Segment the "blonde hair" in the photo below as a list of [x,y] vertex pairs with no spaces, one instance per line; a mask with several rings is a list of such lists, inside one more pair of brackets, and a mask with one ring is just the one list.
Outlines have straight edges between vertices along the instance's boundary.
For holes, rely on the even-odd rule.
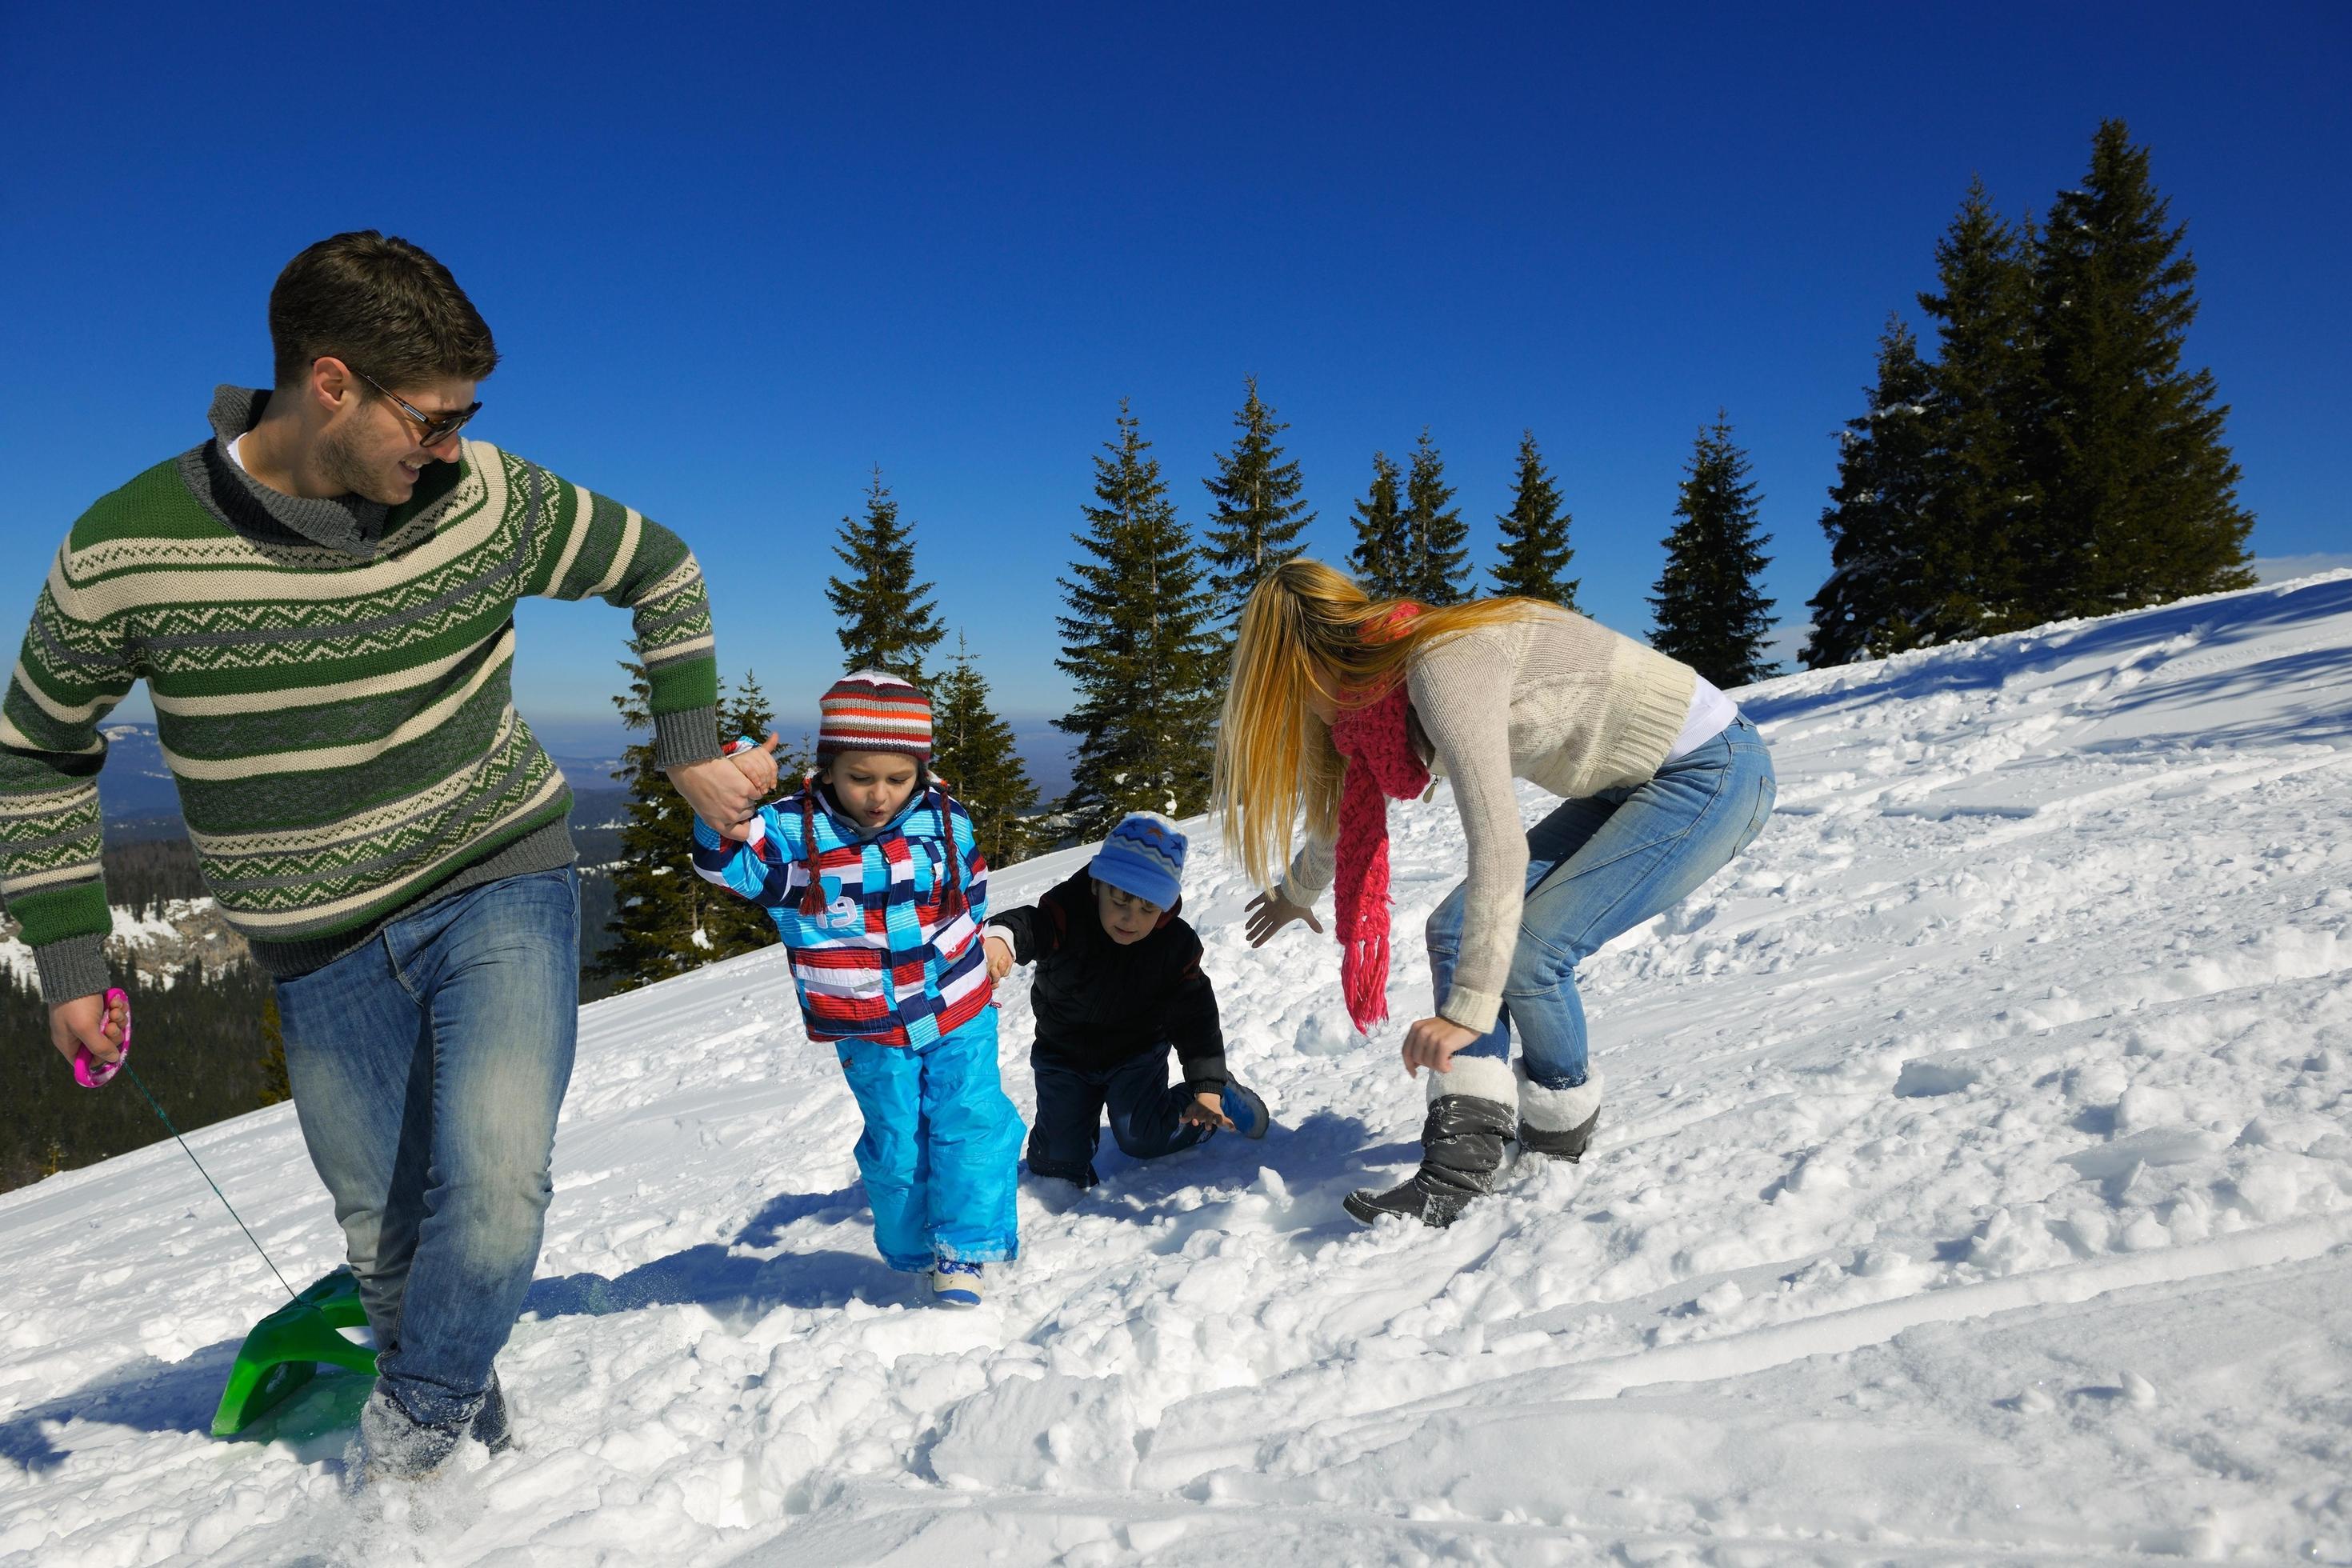
[[1255,589],[1241,616],[1215,748],[1211,806],[1220,816],[1223,841],[1258,887],[1271,886],[1286,868],[1295,825],[1302,814],[1311,837],[1333,838],[1346,763],[1307,703],[1317,693],[1344,710],[1379,700],[1402,679],[1414,655],[1440,640],[1542,614],[1549,606],[1526,598],[1493,598],[1423,610],[1400,625],[1396,617],[1407,601],[1372,598],[1346,575],[1319,562],[1297,557],[1274,568]]

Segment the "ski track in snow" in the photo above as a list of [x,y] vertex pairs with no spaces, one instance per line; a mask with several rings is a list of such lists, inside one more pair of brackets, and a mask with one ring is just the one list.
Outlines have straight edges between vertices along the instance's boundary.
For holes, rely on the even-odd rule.
[[[1253,954],[1238,924],[1249,889],[1197,823],[1186,910],[1206,940],[1236,1073],[1267,1097],[1277,1128],[1144,1165],[1106,1148],[1094,1194],[1024,1182],[1023,1254],[978,1312],[940,1311],[876,1258],[851,1157],[857,1116],[831,1054],[805,1044],[780,953],[756,954],[587,1008],[539,1279],[501,1365],[526,1447],[406,1494],[345,1496],[345,1445],[363,1380],[326,1376],[246,1441],[214,1442],[205,1429],[237,1339],[278,1291],[177,1149],[167,1142],[0,1199],[0,1557],[58,1568],[156,1563],[1377,1563],[2063,1562],[2231,1556],[2352,1562],[2352,573],[1769,682],[1741,694],[1781,770],[1780,812],[1750,852],[1680,907],[1602,951],[1583,972],[1608,1097],[1596,1150],[1580,1168],[1521,1162],[1450,1231],[1356,1228],[1339,1200],[1411,1169],[1423,1099],[1395,1066],[1402,1028],[1428,1006],[1417,928],[1459,873],[1458,827],[1446,801],[1395,809],[1393,1020],[1362,1041],[1344,1023],[1332,946],[1299,928]],[[189,1140],[298,1285],[340,1261],[340,1238],[285,1106]],[[1002,988],[1006,1086],[1028,1114],[1026,980]],[[1000,872],[999,907],[1030,900],[1086,858],[1074,850]]]

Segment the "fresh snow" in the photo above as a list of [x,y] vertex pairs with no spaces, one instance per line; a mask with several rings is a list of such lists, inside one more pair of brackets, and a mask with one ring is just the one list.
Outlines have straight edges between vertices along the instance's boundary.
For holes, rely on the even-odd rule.
[[[1275,1110],[1275,1132],[1139,1166],[1107,1147],[1096,1192],[1024,1184],[1023,1256],[976,1312],[936,1310],[877,1260],[850,1154],[857,1117],[831,1056],[804,1044],[782,963],[763,952],[587,1008],[540,1278],[502,1366],[527,1447],[406,1494],[345,1496],[345,1445],[362,1381],[326,1378],[251,1442],[204,1435],[231,1352],[278,1291],[179,1150],[167,1142],[0,1199],[0,1556],[41,1563],[1346,1563],[2075,1562],[2168,1556],[2352,1561],[2352,572],[1771,682],[1741,693],[1780,767],[1780,812],[1752,850],[1685,904],[1601,952],[1583,973],[1609,1094],[1596,1150],[1580,1168],[1521,1163],[1451,1231],[1355,1227],[1339,1199],[1410,1170],[1423,1105],[1394,1055],[1429,984],[1413,934],[1463,863],[1448,802],[1394,810],[1397,951],[1389,1023],[1365,1042],[1345,1026],[1332,945],[1297,927],[1258,953],[1240,935],[1248,888],[1197,823],[1187,910],[1205,938],[1236,1070]],[[284,1106],[190,1139],[298,1285],[341,1257],[329,1210]],[[1006,1083],[1027,1110],[1025,982],[1003,994]],[[1078,850],[1001,872],[999,903],[1030,900],[1084,860]]]

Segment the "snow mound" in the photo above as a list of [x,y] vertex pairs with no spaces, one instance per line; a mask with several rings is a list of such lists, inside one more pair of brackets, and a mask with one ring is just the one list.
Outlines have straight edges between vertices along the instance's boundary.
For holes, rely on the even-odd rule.
[[[1253,953],[1238,923],[1249,889],[1199,824],[1187,896],[1228,1021],[1230,1060],[1276,1111],[1275,1131],[1139,1166],[1107,1147],[1094,1194],[1024,1188],[1024,1256],[973,1313],[937,1312],[876,1259],[850,1154],[857,1117],[829,1054],[805,1044],[777,955],[760,953],[587,1009],[541,1276],[502,1366],[526,1447],[388,1504],[340,1495],[355,1379],[326,1378],[250,1443],[203,1435],[235,1342],[276,1288],[169,1143],[0,1199],[0,1554],[46,1566],[178,1563],[710,1563],[2075,1561],[2140,1554],[2352,1560],[2352,574],[2337,574],[1767,683],[1739,694],[1779,761],[1781,811],[1751,852],[1681,906],[1596,955],[1583,979],[1612,1096],[1582,1167],[1520,1163],[1451,1231],[1356,1228],[1339,1198],[1409,1169],[1423,1106],[1394,1053],[1429,984],[1412,932],[1458,875],[1459,831],[1445,801],[1396,809],[1394,1021],[1364,1041],[1339,1024],[1336,952],[1301,929]],[[340,1245],[287,1107],[191,1139],[291,1276],[324,1271]],[[1003,991],[1007,1084],[1026,1112],[1028,999],[1021,980]],[[1031,899],[1087,858],[1075,850],[1000,873],[1000,903]]]

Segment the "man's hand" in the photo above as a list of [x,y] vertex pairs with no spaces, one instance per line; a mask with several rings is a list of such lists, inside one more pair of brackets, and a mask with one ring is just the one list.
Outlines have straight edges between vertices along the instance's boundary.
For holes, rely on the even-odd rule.
[[773,776],[772,748],[779,742],[773,734],[763,746],[667,770],[667,777],[698,817],[723,838],[737,842],[747,837],[743,827],[764,793],[747,773],[744,760],[757,752],[767,754],[769,775]]
[[120,1043],[127,1024],[127,1003],[107,1007],[102,994],[94,994],[58,1004],[50,1008],[50,1031],[53,1045],[70,1064],[79,1049],[87,1048],[96,1060],[110,1064],[121,1058]]
[[1420,1067],[1441,1072],[1448,1070],[1454,1055],[1481,1037],[1477,1032],[1443,1017],[1428,1017],[1417,1021],[1409,1028],[1402,1048],[1402,1061],[1409,1077],[1415,1077]]
[[779,735],[772,731],[764,742],[755,746],[747,746],[729,753],[728,757],[754,785],[761,798],[774,792],[778,782],[779,769],[775,753],[781,742]]
[[1251,946],[1261,946],[1285,926],[1296,921],[1304,920],[1318,935],[1324,931],[1311,909],[1292,903],[1276,888],[1262,892],[1244,908],[1247,920],[1244,932]]
[[1186,1124],[1219,1128],[1229,1131],[1234,1130],[1234,1124],[1222,1109],[1222,1096],[1219,1090],[1198,1090],[1193,1100],[1180,1109],[1180,1120]]
[[992,980],[1003,980],[1014,966],[1015,961],[1013,949],[1003,938],[992,933],[984,935],[987,971]]

